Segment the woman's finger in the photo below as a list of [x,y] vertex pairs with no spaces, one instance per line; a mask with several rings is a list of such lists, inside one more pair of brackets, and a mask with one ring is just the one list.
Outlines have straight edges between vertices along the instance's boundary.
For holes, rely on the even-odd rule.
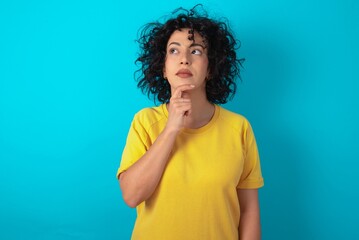
[[173,94],[174,97],[177,98],[181,98],[182,96],[182,92],[190,90],[194,88],[194,85],[189,84],[185,84],[185,85],[178,86],[175,90]]

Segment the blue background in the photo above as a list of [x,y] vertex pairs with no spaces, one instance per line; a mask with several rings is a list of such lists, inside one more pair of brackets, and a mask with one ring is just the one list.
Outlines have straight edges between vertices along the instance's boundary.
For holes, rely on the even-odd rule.
[[[144,107],[153,105],[136,87],[132,74],[136,69],[134,62],[138,49],[135,41],[138,29],[145,23],[156,20],[180,6],[193,7],[197,1],[109,1],[24,1],[0,1],[0,239],[129,239],[135,217],[135,210],[124,205],[115,176],[130,123],[135,112]],[[358,224],[358,138],[359,130],[358,126],[359,8],[359,2],[354,0],[250,1],[221,0],[217,1],[202,1],[211,15],[227,17],[242,44],[239,54],[246,58],[243,81],[235,98],[224,107],[246,116],[252,123],[260,150],[265,187],[260,189],[263,239],[359,239]]]

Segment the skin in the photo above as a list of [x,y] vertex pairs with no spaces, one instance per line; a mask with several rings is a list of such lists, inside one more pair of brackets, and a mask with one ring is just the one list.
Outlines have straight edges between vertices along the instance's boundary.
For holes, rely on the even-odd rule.
[[240,213],[241,215],[239,227],[239,240],[261,240],[261,236],[260,213],[259,204],[258,189],[238,189],[237,192],[240,204]]
[[[165,64],[163,71],[164,77],[168,79],[171,87],[171,98],[167,107],[169,113],[167,123],[164,129],[150,148],[143,156],[126,171],[119,175],[119,182],[122,192],[124,200],[130,207],[135,207],[142,202],[150,198],[157,187],[164,172],[177,136],[183,128],[198,128],[208,124],[214,113],[214,105],[207,100],[205,87],[208,74],[208,63],[207,50],[205,47],[203,39],[199,34],[195,32],[194,37],[194,41],[188,39],[188,33],[189,29],[181,29],[181,31],[175,31],[168,40]],[[241,216],[239,230],[239,235],[241,240],[255,240],[260,239],[259,206],[258,201],[258,190],[238,190],[237,192],[241,207]]]

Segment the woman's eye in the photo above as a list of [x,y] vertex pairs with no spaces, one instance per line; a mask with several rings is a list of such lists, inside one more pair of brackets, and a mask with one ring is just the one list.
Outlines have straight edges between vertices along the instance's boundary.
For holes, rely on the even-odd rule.
[[174,54],[178,53],[178,50],[173,48],[169,50],[169,52],[170,54]]
[[194,49],[192,52],[192,54],[199,55],[203,54],[202,53],[202,51],[198,49]]

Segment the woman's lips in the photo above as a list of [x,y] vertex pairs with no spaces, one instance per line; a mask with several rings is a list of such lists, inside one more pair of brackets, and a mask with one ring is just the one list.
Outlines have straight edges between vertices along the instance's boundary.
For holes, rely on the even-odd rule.
[[186,69],[182,69],[180,70],[175,74],[179,77],[184,78],[192,77],[193,74],[188,70]]

